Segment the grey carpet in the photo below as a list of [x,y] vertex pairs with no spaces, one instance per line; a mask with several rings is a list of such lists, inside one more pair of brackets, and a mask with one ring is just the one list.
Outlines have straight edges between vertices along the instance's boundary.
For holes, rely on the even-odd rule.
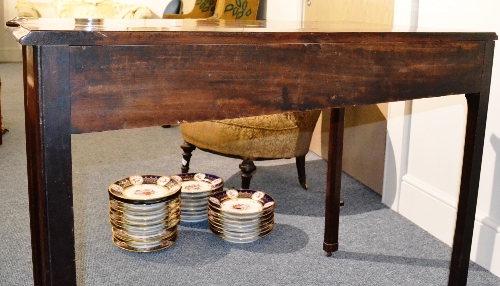
[[[216,237],[207,230],[207,223],[180,223],[178,241],[172,248],[152,253],[134,253],[121,250],[112,243],[107,211],[108,207],[107,187],[113,180],[134,174],[154,173],[171,175],[180,172],[182,140],[177,127],[167,129],[155,127],[78,135],[72,135],[76,248],[77,252],[77,273],[79,285],[446,285],[451,251],[449,247],[401,216],[381,204],[379,196],[349,176],[343,175],[342,196],[347,203],[341,211],[340,226],[340,250],[331,257],[323,257],[322,246],[326,162],[314,154],[308,154],[306,168],[310,191],[304,191],[299,185],[293,160],[257,162],[258,168],[251,187],[269,192],[276,200],[275,230],[267,237],[250,244],[233,244]],[[10,130],[3,138],[4,142],[0,149],[0,285],[32,285],[32,273],[27,190],[22,81],[22,65],[15,64],[0,64],[0,75],[2,79],[2,111],[5,123]],[[227,187],[240,186],[239,161],[195,150],[191,165],[192,171],[216,174],[225,179]],[[470,263],[469,285],[500,285],[500,279],[478,265]]]

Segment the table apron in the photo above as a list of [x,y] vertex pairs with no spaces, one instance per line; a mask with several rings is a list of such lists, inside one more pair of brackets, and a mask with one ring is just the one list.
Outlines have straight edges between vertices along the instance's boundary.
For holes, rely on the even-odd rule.
[[248,44],[198,45],[106,46],[70,46],[71,110],[72,133],[81,133],[197,121],[279,113],[294,110],[307,110],[350,106],[456,94],[481,92],[485,43],[472,41],[446,42],[409,42],[306,44],[274,44],[254,45]]

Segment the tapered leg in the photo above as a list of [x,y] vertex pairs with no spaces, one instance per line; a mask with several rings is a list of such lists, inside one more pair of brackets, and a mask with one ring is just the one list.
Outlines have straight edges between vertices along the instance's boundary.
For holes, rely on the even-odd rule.
[[196,148],[195,146],[185,141],[184,142],[181,146],[184,152],[182,155],[183,156],[181,170],[182,173],[188,173],[189,169],[189,165],[192,154],[192,150],[193,152]]
[[307,190],[309,189],[309,187],[306,182],[305,163],[305,154],[304,156],[300,156],[296,157],[296,165],[298,174],[299,182],[302,187]]
[[344,135],[344,118],[345,108],[333,108],[331,114],[330,120],[329,141],[327,177],[326,201],[325,214],[325,228],[323,249],[328,257],[333,252],[338,250],[338,233],[339,223],[340,201],[341,180],[342,168],[343,139]]
[[486,109],[484,114],[479,114],[481,99],[481,94],[466,94],[468,108],[466,134],[464,149],[461,184],[457,212],[457,216],[450,267],[449,285],[465,285],[467,281],[470,252],[472,240],[478,190],[484,138],[486,118]]
[[242,183],[241,188],[244,189],[249,189],[250,187],[250,183],[252,178],[252,174],[256,169],[256,167],[253,161],[249,160],[243,160],[243,161],[239,166],[241,173]]
[[[32,256],[34,274],[34,285],[76,285],[75,249],[72,186],[71,133],[71,120],[69,82],[69,48],[56,46],[32,47],[23,46],[24,68],[27,166]],[[44,62],[43,69],[38,63]]]
[[468,108],[466,134],[463,159],[462,173],[457,216],[450,267],[449,285],[466,285],[467,281],[469,262],[475,216],[483,148],[486,118],[486,106],[481,106],[482,98],[480,94],[466,94]]
[[457,216],[453,244],[448,285],[467,285],[467,280],[470,256],[479,184],[487,116],[494,48],[494,42],[488,42],[485,48],[485,57],[483,69],[483,79],[481,93],[470,94],[466,94],[468,108],[466,132],[465,138],[461,180],[459,199],[457,210]]

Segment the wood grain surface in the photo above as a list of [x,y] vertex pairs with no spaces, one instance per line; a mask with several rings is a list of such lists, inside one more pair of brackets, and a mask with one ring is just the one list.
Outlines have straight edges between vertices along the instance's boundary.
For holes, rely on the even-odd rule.
[[72,117],[73,132],[77,133],[177,123],[187,121],[229,118],[275,113],[293,110],[307,110],[350,105],[358,105],[480,91],[484,43],[470,42],[437,44],[432,43],[364,43],[326,44],[208,45],[125,46],[71,47]]

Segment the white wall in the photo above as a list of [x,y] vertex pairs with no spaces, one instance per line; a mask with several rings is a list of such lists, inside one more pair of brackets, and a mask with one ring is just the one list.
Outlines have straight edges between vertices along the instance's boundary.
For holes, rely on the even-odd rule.
[[5,22],[11,19],[16,16],[15,7],[16,0],[0,0],[0,6],[2,9],[0,15],[0,20],[2,24],[0,26],[0,62],[17,62],[22,60],[20,45],[16,41],[12,35],[9,29],[6,27]]
[[302,0],[267,0],[267,15],[266,19],[270,20],[291,21],[301,21],[303,16],[303,9]]
[[[389,124],[388,145],[394,145],[394,149],[388,149],[386,157],[386,177],[383,202],[447,244],[452,245],[460,179],[462,150],[465,131],[466,103],[462,94],[458,96],[419,100],[406,104],[406,113],[411,112],[411,118],[403,116],[404,103],[393,104],[393,125]],[[487,125],[479,194],[471,259],[500,277],[500,73],[500,42],[496,46]],[[418,26],[471,31],[492,31],[500,34],[500,0],[398,0],[394,24],[405,24],[411,21],[411,4],[418,4]]]

